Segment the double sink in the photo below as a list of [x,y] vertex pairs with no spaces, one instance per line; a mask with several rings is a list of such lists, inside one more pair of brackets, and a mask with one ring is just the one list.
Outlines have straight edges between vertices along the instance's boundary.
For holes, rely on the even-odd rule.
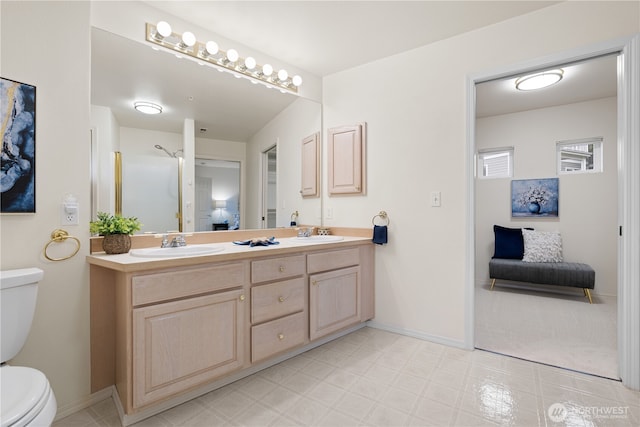
[[[145,258],[167,258],[210,255],[215,253],[224,251],[226,247],[222,244],[205,244],[201,245],[191,245],[174,247],[158,248],[159,247],[150,248],[134,249],[129,252],[130,256]],[[344,236],[326,235],[313,235],[306,237],[294,237],[281,239],[281,242],[291,242],[297,244],[324,243],[335,242],[344,240]]]

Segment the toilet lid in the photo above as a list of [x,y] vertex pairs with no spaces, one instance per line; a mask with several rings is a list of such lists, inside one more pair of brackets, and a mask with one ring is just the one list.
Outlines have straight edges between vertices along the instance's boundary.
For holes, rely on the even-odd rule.
[[0,393],[2,404],[0,410],[0,418],[2,426],[8,426],[14,424],[32,411],[36,415],[41,408],[36,408],[46,403],[46,397],[49,391],[49,384],[45,375],[41,372],[35,369],[24,367],[3,366],[0,370]]

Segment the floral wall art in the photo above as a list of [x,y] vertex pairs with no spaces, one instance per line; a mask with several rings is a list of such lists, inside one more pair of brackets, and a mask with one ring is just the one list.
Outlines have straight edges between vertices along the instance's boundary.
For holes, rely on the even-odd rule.
[[511,183],[511,203],[512,217],[558,217],[559,182],[559,178],[548,178],[544,179],[513,180]]
[[35,133],[36,87],[4,78],[0,78],[0,112],[2,144],[0,185],[1,213],[35,213]]

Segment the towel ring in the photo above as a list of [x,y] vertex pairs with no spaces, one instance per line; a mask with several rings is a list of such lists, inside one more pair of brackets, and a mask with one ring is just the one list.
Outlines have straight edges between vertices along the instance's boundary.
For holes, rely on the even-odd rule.
[[[51,240],[45,245],[44,250],[44,254],[45,258],[51,261],[61,261],[66,260],[71,258],[77,254],[80,248],[81,244],[78,238],[69,235],[67,231],[60,229],[55,229],[51,234]],[[77,246],[75,250],[72,254],[65,257],[53,258],[48,255],[47,250],[52,243],[61,243],[67,240],[67,239],[71,239],[75,240]]]
[[380,211],[379,213],[372,218],[372,224],[375,225],[377,224],[375,222],[376,218],[379,218],[386,222],[385,224],[381,224],[387,226],[390,224],[390,220],[386,212],[387,211]]

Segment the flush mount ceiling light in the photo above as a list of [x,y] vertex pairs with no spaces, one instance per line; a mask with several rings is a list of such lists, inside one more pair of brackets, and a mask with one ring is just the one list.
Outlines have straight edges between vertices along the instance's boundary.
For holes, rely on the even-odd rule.
[[523,91],[535,90],[550,86],[560,81],[563,77],[564,70],[560,69],[555,69],[520,77],[515,82],[516,89]]
[[[215,41],[199,42],[194,34],[188,31],[181,34],[173,32],[169,23],[161,21],[155,25],[146,23],[146,40],[156,46],[160,46],[175,53],[176,51],[215,67],[220,71],[230,71],[238,77],[245,77],[254,82],[259,82],[269,86],[290,92],[297,93],[303,79],[298,75],[290,76],[286,70],[280,70],[276,75],[270,64],[258,65],[253,57],[241,58],[238,52],[234,49],[220,50],[218,45]],[[150,114],[156,114],[162,111],[161,110]]]
[[134,103],[134,108],[138,111],[145,114],[160,114],[163,110],[161,106],[150,102],[138,101]]

